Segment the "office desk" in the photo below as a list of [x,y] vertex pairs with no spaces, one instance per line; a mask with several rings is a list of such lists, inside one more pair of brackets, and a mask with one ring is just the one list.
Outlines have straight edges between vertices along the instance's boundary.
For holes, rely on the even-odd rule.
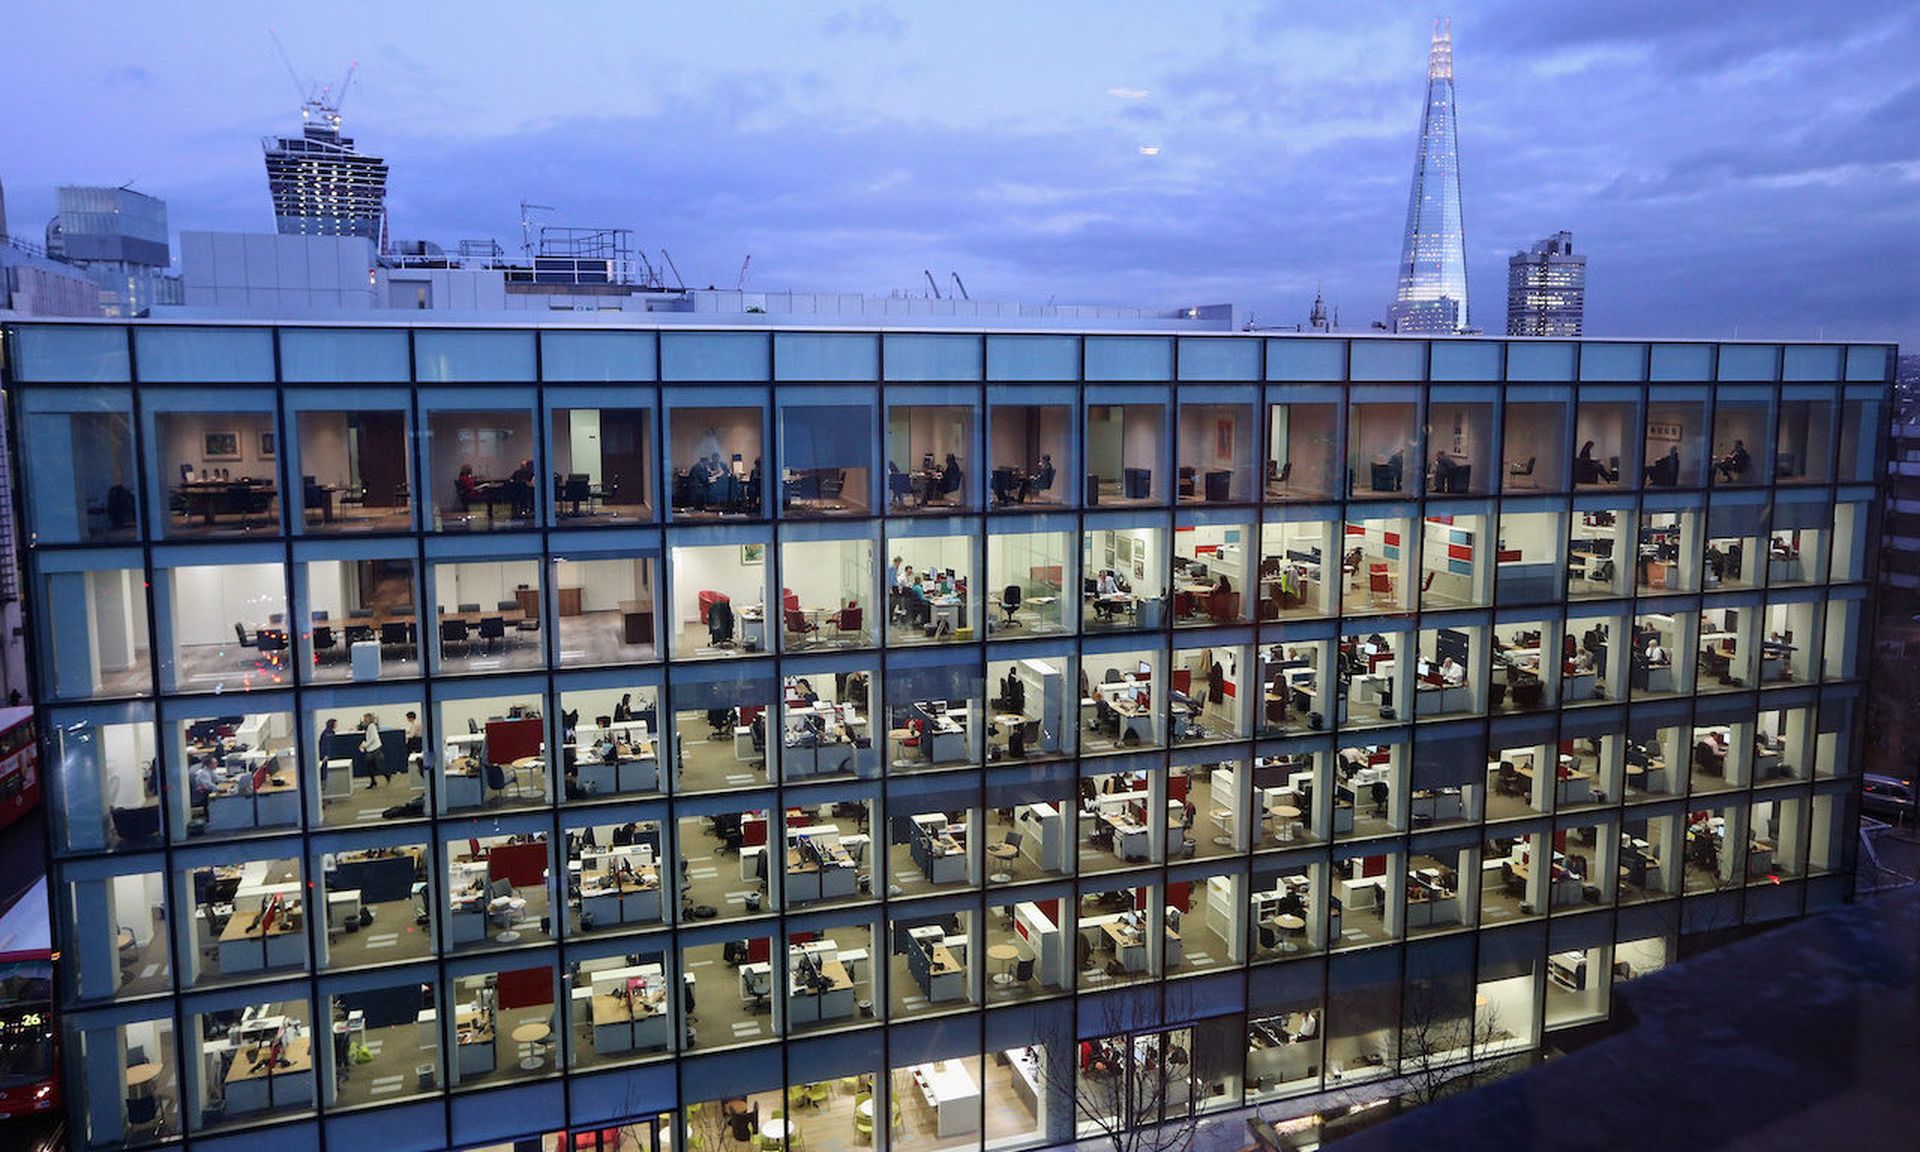
[[[1581,899],[1583,883],[1562,865],[1555,864],[1552,868],[1549,904],[1560,905],[1578,903]],[[1523,882],[1530,883],[1531,864],[1510,861],[1504,861],[1511,869],[1513,874]],[[1495,860],[1496,865],[1503,862]]]
[[939,1003],[962,999],[966,994],[966,969],[945,944],[937,944],[927,948],[926,975],[922,988],[930,1002]]
[[854,744],[844,741],[831,741],[824,743],[785,743],[781,755],[782,776],[789,780],[821,775],[853,772],[856,748]]
[[[804,1024],[851,1018],[855,1013],[855,986],[843,963],[837,959],[819,961],[819,969],[830,985],[822,991],[803,989],[790,978],[788,1019],[791,1023]],[[790,965],[790,971],[797,976],[797,965]]]
[[1449,891],[1438,893],[1422,884],[1409,883],[1406,910],[1406,924],[1410,929],[1455,923],[1460,921],[1459,899],[1456,893]]
[[1597,695],[1598,679],[1597,674],[1592,671],[1563,672],[1561,683],[1562,700],[1570,702],[1594,699]]
[[189,481],[175,485],[172,490],[174,497],[189,516],[198,514],[205,525],[213,526],[217,514],[233,514],[245,517],[251,514],[270,515],[272,502],[278,494],[273,482],[242,479]]
[[286,1040],[282,1047],[282,1066],[269,1066],[270,1047],[263,1045],[248,1045],[233,1052],[224,1083],[226,1113],[230,1115],[255,1113],[269,1110],[311,1108],[314,1104],[314,1079],[310,1037],[294,1037]]
[[1141,706],[1133,699],[1110,701],[1111,706],[1118,716],[1115,738],[1117,742],[1123,741],[1128,733],[1133,733],[1142,744],[1155,744],[1154,717],[1151,705]]
[[[496,1023],[491,1012],[483,1012],[472,1004],[457,1006],[455,1014],[457,1065],[460,1076],[465,1077],[493,1072],[495,1066]],[[421,1015],[426,1016],[433,1010],[428,1010]]]
[[1128,927],[1117,920],[1104,923],[1101,928],[1123,969],[1129,972],[1148,972],[1147,937],[1144,931]]
[[617,874],[598,870],[583,872],[581,876],[580,914],[597,928],[611,925],[657,921],[661,919],[661,901],[658,871],[653,865],[636,865],[631,872]]
[[306,955],[306,938],[299,906],[295,904],[290,912],[283,908],[264,935],[256,927],[249,932],[248,925],[255,919],[256,911],[235,911],[228,921],[218,940],[219,971],[224,975],[242,974],[266,969],[302,965]]
[[653,791],[658,789],[658,761],[651,741],[643,740],[636,743],[619,742],[615,747],[615,762],[609,763],[593,757],[591,744],[583,749],[576,745],[575,779],[581,788],[594,795]]
[[593,1047],[596,1054],[608,1055],[637,1050],[665,1049],[670,1043],[669,1016],[670,1007],[666,1001],[666,988],[654,988],[644,997],[631,997],[623,991],[590,995],[590,1016],[593,1033]]
[[853,896],[857,890],[857,870],[850,857],[831,860],[826,866],[804,858],[796,848],[788,848],[786,852],[785,896],[791,903],[802,903]]
[[937,1135],[942,1138],[960,1136],[980,1131],[980,1091],[961,1060],[948,1060],[914,1066],[910,1070],[915,1084],[929,1108],[935,1113]]
[[1466,684],[1448,685],[1434,684],[1422,681],[1416,683],[1416,715],[1427,715],[1470,710],[1472,706],[1471,690]]
[[967,759],[966,727],[956,722],[950,716],[941,718],[931,730],[922,733],[922,741],[927,750],[928,758],[936,763],[963,760]]
[[207,826],[210,831],[233,830],[293,825],[299,822],[298,786],[290,772],[282,772],[273,776],[267,783],[250,795],[241,793],[238,780],[228,780],[209,793],[207,799]]

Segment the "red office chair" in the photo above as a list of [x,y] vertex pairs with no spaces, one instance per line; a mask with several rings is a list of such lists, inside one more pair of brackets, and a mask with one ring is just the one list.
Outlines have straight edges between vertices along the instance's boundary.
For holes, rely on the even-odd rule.
[[789,589],[783,588],[782,598],[783,604],[783,608],[787,611],[797,611],[800,607],[800,602],[798,596]]
[[855,601],[849,601],[845,607],[833,615],[830,619],[837,633],[858,632],[863,631],[863,608]]
[[798,638],[804,638],[807,634],[819,632],[819,625],[812,623],[797,607],[788,607],[784,613],[786,628],[791,637]]
[[1375,562],[1369,565],[1369,587],[1371,596],[1376,599],[1383,596],[1391,598],[1394,590],[1391,576],[1385,563]]

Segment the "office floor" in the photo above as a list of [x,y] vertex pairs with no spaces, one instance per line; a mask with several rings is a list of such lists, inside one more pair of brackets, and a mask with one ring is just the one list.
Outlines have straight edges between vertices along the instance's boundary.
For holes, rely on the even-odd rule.
[[741,760],[736,753],[733,730],[729,728],[713,739],[704,712],[680,712],[675,714],[675,731],[680,734],[677,744],[680,758],[678,778],[679,791],[684,793],[758,787],[768,784],[768,767],[764,752],[750,760]]
[[331,520],[326,520],[318,510],[307,513],[305,519],[306,534],[328,534],[370,532],[405,532],[411,527],[412,517],[410,506],[378,508],[355,504],[340,504],[336,502]]
[[722,843],[706,820],[682,820],[680,826],[680,853],[686,864],[681,899],[682,907],[710,906],[716,910],[716,920],[747,916],[746,901],[750,894],[766,895],[764,887],[758,881],[741,879],[739,857],[733,853],[721,854]]
[[433,1089],[420,1087],[417,1070],[420,1066],[431,1064],[435,1070],[433,1085],[440,1083],[440,1066],[436,1045],[421,1044],[421,1028],[415,1021],[401,1024],[366,1029],[364,1044],[372,1058],[366,1063],[336,1068],[335,1105],[342,1108],[388,1103]]
[[[120,955],[120,968],[122,979],[119,988],[119,996],[130,997],[167,991],[171,985],[169,974],[170,958],[164,925],[155,923],[147,944],[123,951]],[[131,913],[123,911],[121,917],[123,927]]]
[[898,1019],[909,1014],[933,1014],[947,1012],[972,1011],[976,1005],[964,994],[933,1004],[911,974],[907,957],[903,954],[893,954],[889,948],[889,1011],[891,1018]]
[[1170,971],[1183,973],[1202,971],[1230,964],[1229,941],[1210,924],[1204,913],[1204,885],[1196,884],[1189,890],[1193,907],[1180,915],[1178,931],[1182,948],[1181,964],[1168,966]]
[[889,895],[896,898],[926,895],[942,891],[964,890],[968,886],[966,880],[942,884],[933,883],[912,859],[911,844],[888,844],[886,852],[887,868],[886,876]]
[[430,926],[416,924],[416,908],[411,898],[363,905],[373,913],[373,921],[353,932],[337,930],[331,933],[327,948],[329,967],[342,968],[423,958],[433,954]]
[[174,662],[174,682],[177,689],[184,691],[220,690],[225,691],[273,688],[292,684],[292,649],[276,654],[265,654],[251,647],[241,648],[236,641],[210,645],[181,645]]
[[[673,651],[678,659],[686,659],[694,657],[705,658],[752,655],[744,645],[744,631],[736,613],[734,636],[733,640],[719,646],[713,645],[710,631],[707,625],[696,622],[682,626],[676,634]],[[762,647],[759,652],[764,654],[766,648]]]
[[484,641],[479,637],[477,628],[469,629],[467,641],[445,641],[441,643],[439,667],[443,674],[493,672],[512,669],[537,669],[544,666],[545,659],[540,631],[519,631],[514,623],[504,623],[504,637],[491,641]]
[[493,1083],[548,1076],[554,1073],[557,1046],[551,1033],[546,1041],[538,1044],[516,1042],[512,1037],[517,1028],[532,1023],[545,1023],[551,1028],[556,1024],[554,1006],[548,1003],[516,1008],[501,1008],[496,1011],[495,1066],[492,1072],[465,1076],[460,1079],[460,1084]]
[[335,827],[385,822],[388,818],[382,815],[388,808],[403,805],[424,794],[425,785],[417,771],[385,778],[354,778],[351,794],[334,798],[323,797],[321,819],[323,825]]
[[[1036,961],[1033,978],[1025,983],[1003,983],[995,980],[998,975],[1012,972],[1018,962],[1011,963],[989,960],[983,986],[989,1005],[998,1005],[1059,995],[1064,990],[1041,983],[1039,966]],[[1012,927],[1012,904],[990,907],[983,934],[982,955],[997,945],[1010,945],[1024,957],[1033,957],[1032,951]]]
[[658,652],[654,644],[628,644],[624,642],[624,626],[622,614],[616,610],[594,610],[559,618],[557,627],[558,661],[561,665],[599,665],[643,662],[658,660]]
[[752,1007],[742,1002],[737,969],[724,961],[722,945],[685,948],[682,958],[683,970],[694,975],[695,1007],[690,1025],[695,1049],[715,1049],[764,1041],[773,1032],[771,1000]]
[[1523,888],[1509,890],[1504,883],[1499,869],[1483,869],[1482,875],[1479,924],[1484,927],[1495,927],[1501,924],[1532,915],[1523,909],[1525,900]]
[[649,523],[654,519],[653,511],[648,503],[611,503],[598,501],[580,504],[577,513],[569,501],[553,501],[554,517],[558,523],[568,528],[614,524],[628,524]]

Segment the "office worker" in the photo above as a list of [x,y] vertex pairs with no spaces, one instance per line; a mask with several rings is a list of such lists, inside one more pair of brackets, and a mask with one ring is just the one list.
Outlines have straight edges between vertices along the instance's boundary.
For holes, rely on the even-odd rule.
[[456,481],[457,494],[464,505],[480,502],[481,498],[478,480],[472,465],[463,463],[460,468]]
[[941,473],[940,486],[942,494],[959,491],[962,485],[962,473],[956,455],[950,452],[946,456],[945,463]]
[[627,722],[633,720],[631,704],[631,693],[624,693],[615,707],[613,714],[613,722]]
[[1439,673],[1444,686],[1459,686],[1464,684],[1466,679],[1466,669],[1449,656],[1441,664]]
[[1716,463],[1715,467],[1722,479],[1730,481],[1745,473],[1751,464],[1751,457],[1742,439],[1736,437],[1732,449]]
[[1120,594],[1120,589],[1114,572],[1110,568],[1101,571],[1097,588],[1097,594],[1101,596],[1111,596]]
[[508,491],[517,514],[531,518],[534,498],[534,461],[530,458],[525,458],[510,476]]
[[211,758],[204,758],[195,762],[189,777],[191,803],[195,806],[204,806],[210,793],[217,787],[217,780],[212,768]]
[[329,757],[329,751],[333,737],[337,734],[338,719],[330,717],[325,723],[322,730],[317,739],[317,758],[320,766],[322,783],[324,788]]
[[886,573],[886,588],[888,596],[890,602],[897,593],[902,579],[902,571],[903,557],[895,556]]
[[1669,662],[1669,657],[1666,651],[1659,643],[1657,636],[1650,638],[1645,650],[1645,658],[1649,666],[1665,665]]
[[373,713],[369,712],[364,714],[360,725],[363,735],[358,751],[362,761],[368,768],[369,775],[376,778],[379,783],[385,783],[392,775],[380,754],[381,744],[377,719]]
[[811,705],[817,702],[818,695],[807,679],[803,677],[796,680],[795,687],[795,694],[804,704]]
[[1029,478],[1022,490],[1022,501],[1030,491],[1046,491],[1051,489],[1056,473],[1050,454],[1042,453],[1039,467],[1035,476]]

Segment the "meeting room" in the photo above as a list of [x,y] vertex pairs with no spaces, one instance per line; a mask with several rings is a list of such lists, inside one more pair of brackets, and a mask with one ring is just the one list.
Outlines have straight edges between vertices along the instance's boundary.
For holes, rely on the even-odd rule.
[[158,471],[153,491],[166,493],[166,502],[154,535],[168,540],[235,536],[277,532],[282,511],[276,425],[268,404],[254,411],[236,396],[234,410],[211,412],[167,408],[151,413],[152,433],[158,446],[147,449]]
[[1265,483],[1269,500],[1302,501],[1336,499],[1343,491],[1337,473],[1340,444],[1340,414],[1345,403],[1338,388],[1299,386],[1288,389],[1288,401],[1268,404],[1268,449]]
[[1089,402],[1086,408],[1084,441],[1086,454],[1086,505],[1093,506],[1161,505],[1167,503],[1167,450],[1168,410],[1164,390],[1089,389]]
[[649,662],[659,658],[656,644],[657,554],[602,556],[584,552],[554,559],[551,572],[556,612],[557,661],[563,666],[603,666]]
[[989,388],[989,405],[991,468],[989,488],[993,508],[1057,508],[1073,503],[1077,471],[1073,448],[1073,390],[1022,384],[1016,389],[1004,386]]
[[1251,526],[1243,522],[1205,522],[1180,523],[1173,532],[1172,595],[1175,625],[1220,625],[1246,622],[1252,598],[1248,593],[1248,579]]
[[653,519],[653,412],[651,408],[604,408],[593,405],[582,395],[577,403],[562,397],[557,407],[553,390],[548,393],[550,495],[553,520],[567,527],[578,527],[645,523]]
[[[670,469],[671,518],[677,521],[707,521],[753,519],[761,516],[765,409],[758,406],[708,406],[697,403],[670,402],[667,418],[667,458]],[[688,394],[684,399],[693,400],[696,394]]]
[[301,408],[294,413],[297,452],[291,469],[301,480],[301,532],[308,534],[405,531],[412,526],[411,461],[408,413],[398,407],[389,410],[367,409],[353,411]]
[[927,511],[947,513],[978,508],[980,489],[977,405],[973,390],[930,386],[889,389],[885,443],[889,510],[896,513]]
[[477,672],[539,668],[545,663],[544,630],[541,626],[540,569],[537,559],[517,559],[442,561],[431,564],[429,578],[433,591],[438,667],[443,672]]
[[873,405],[865,395],[850,395],[836,389],[821,388],[789,396],[777,414],[781,476],[781,516],[793,519],[868,515],[876,506],[873,448],[877,440]]
[[421,665],[414,559],[389,556],[358,559],[316,559],[295,567],[296,602],[307,605],[307,626],[295,632],[307,659],[305,678],[313,682],[371,681],[419,676]]
[[987,587],[993,601],[987,608],[988,633],[1006,639],[1062,633],[1072,619],[1073,598],[1064,596],[1064,589],[1073,583],[1074,538],[1079,534],[1076,522],[1070,517],[1055,514],[997,523],[987,540]]
[[982,610],[980,597],[969,592],[978,588],[977,572],[980,544],[978,531],[960,521],[926,520],[910,525],[898,524],[889,526],[886,542],[888,561],[885,574],[888,602],[887,644],[891,647],[968,642],[973,638]]
[[[427,411],[426,482],[434,532],[478,531],[525,526],[533,521],[540,492],[532,412],[512,409],[467,408],[444,402]],[[472,403],[485,405],[483,392]]]
[[1177,449],[1177,500],[1184,504],[1250,503],[1254,498],[1254,440],[1257,430],[1252,403],[1239,399],[1235,389],[1214,390],[1190,387],[1184,391],[1180,407]]

